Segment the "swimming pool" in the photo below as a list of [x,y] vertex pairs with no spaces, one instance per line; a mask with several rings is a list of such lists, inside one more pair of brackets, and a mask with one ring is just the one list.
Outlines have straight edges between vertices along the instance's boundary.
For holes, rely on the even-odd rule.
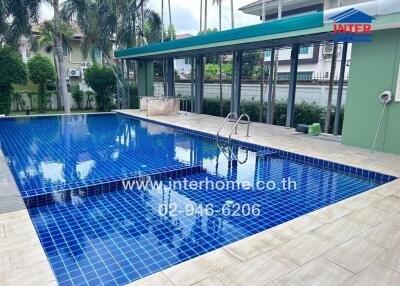
[[[187,260],[315,210],[365,191],[394,179],[389,176],[260,146],[235,141],[230,148],[224,141],[218,145],[213,137],[209,135],[114,114],[100,115],[85,115],[9,118],[0,120],[0,134],[1,146],[23,197],[30,207],[29,212],[41,242],[60,285],[122,285]],[[217,182],[249,182],[248,186],[241,186],[235,190],[227,188],[220,190],[201,187],[190,189],[177,185],[171,188],[171,182],[201,182],[206,180]],[[146,174],[162,183],[154,188],[124,190],[120,182],[127,179],[147,178]],[[284,178],[291,178],[297,185],[296,190],[283,188],[279,183]],[[275,188],[255,188],[258,181],[269,181],[278,182]]]

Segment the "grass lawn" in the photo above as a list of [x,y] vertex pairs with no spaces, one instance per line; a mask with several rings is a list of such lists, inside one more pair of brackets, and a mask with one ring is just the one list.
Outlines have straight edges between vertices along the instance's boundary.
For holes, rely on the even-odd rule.
[[[42,114],[49,115],[58,114],[62,114],[65,112],[57,110],[51,110],[53,111],[48,111],[45,113],[40,113],[36,111],[31,111],[30,115],[37,115]],[[72,112],[70,113],[92,113],[97,111],[94,109],[82,109],[80,110],[74,109],[70,111]],[[26,115],[25,111],[14,111],[10,113],[9,116],[15,116]]]

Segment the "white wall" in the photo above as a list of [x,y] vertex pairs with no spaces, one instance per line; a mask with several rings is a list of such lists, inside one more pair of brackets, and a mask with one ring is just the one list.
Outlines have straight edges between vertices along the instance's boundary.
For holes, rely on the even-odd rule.
[[[296,102],[300,103],[303,101],[310,103],[314,102],[321,106],[326,106],[328,94],[328,85],[321,86],[315,85],[297,85],[296,96]],[[242,84],[242,100],[259,102],[261,90],[260,89],[260,84]],[[204,94],[205,98],[219,98],[219,83],[213,84],[206,83],[204,86],[205,90]],[[191,87],[190,83],[175,83],[176,93],[186,97],[190,97]],[[287,100],[288,94],[288,85],[277,85],[277,100]],[[223,84],[223,97],[226,99],[230,99],[231,95],[231,84]],[[163,96],[163,86],[162,82],[155,82],[155,96]],[[342,105],[346,103],[347,87],[344,87],[343,94]],[[337,87],[334,88],[333,104],[336,104]],[[265,86],[264,99],[267,100],[267,86]]]

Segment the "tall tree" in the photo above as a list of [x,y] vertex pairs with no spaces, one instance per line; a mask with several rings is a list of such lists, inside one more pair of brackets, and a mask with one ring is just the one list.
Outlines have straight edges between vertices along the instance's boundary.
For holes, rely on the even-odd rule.
[[[55,48],[54,21],[45,21],[40,25],[39,30],[39,36],[37,41],[38,43],[38,48],[46,48],[46,50],[51,50],[56,71],[59,76],[59,68],[58,59],[56,55]],[[66,22],[61,22],[60,28],[64,43],[68,46],[69,40],[73,38],[74,34],[74,30],[70,24]],[[60,110],[62,109],[62,98],[60,90],[60,81],[58,75],[56,79],[57,83],[57,109]]]
[[61,22],[60,13],[59,0],[52,0],[52,3],[54,15],[54,26],[55,46],[56,54],[57,58],[59,78],[60,92],[63,99],[64,107],[64,112],[68,114],[70,113],[70,99],[68,94],[66,76],[64,61],[64,57],[63,46],[62,36],[60,28],[60,20]]
[[208,16],[208,5],[207,0],[204,0],[204,7],[205,5],[204,12],[204,34],[208,33],[207,32],[207,22],[208,18],[207,20]]
[[14,48],[18,48],[20,41],[22,35],[26,36],[31,39],[32,33],[32,24],[37,23],[39,18],[39,12],[40,4],[43,0],[0,0],[0,46],[6,44]]
[[[222,56],[219,56],[219,91],[220,93],[219,97],[220,101],[220,116],[223,117],[223,97],[222,90],[223,92],[222,77]],[[222,31],[222,0],[213,0],[213,4],[217,4],[218,5],[219,13],[219,31]]]
[[234,14],[234,5],[233,0],[231,0],[231,28],[233,29],[235,25]]
[[202,17],[203,17],[202,13],[203,7],[202,2],[203,4],[202,0],[200,0],[200,27],[199,32],[201,35],[202,31]]
[[[335,76],[336,71],[337,59],[338,43],[335,42],[333,45],[333,49],[331,67],[330,74],[329,87],[327,105],[327,109],[325,117],[324,132],[325,133],[329,133],[331,119],[332,107],[333,90],[334,86]],[[343,4],[343,0],[338,0],[338,7],[341,7]]]
[[172,30],[176,30],[173,27],[172,20],[171,5],[170,0],[168,0],[168,4],[169,18],[169,22],[168,33],[170,34],[170,38],[168,39],[172,40],[173,39],[173,35]]

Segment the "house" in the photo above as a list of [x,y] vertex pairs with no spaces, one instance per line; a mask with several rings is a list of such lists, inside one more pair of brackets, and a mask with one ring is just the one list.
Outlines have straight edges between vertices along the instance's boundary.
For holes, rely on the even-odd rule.
[[[299,63],[298,70],[298,80],[307,81],[328,81],[330,77],[331,64],[333,51],[333,45],[329,43],[322,45],[313,45],[300,47]],[[282,7],[282,18],[303,14],[318,12],[328,9],[338,7],[338,0],[325,0],[325,2],[320,0],[284,0]],[[291,48],[279,50],[278,80],[288,80],[290,71],[290,64]],[[262,0],[259,0],[242,7],[238,9],[244,13],[259,16],[261,21],[262,11]],[[265,11],[265,17],[266,21],[272,20],[277,18],[278,4],[279,0],[266,0]],[[361,0],[342,0],[342,6],[349,5],[366,2]],[[271,50],[265,50],[265,61],[269,63]],[[347,65],[349,65],[351,57],[351,46],[350,44],[347,56]],[[338,59],[338,65],[340,65],[341,57],[341,46],[339,46],[337,55]],[[335,78],[339,78],[339,69],[336,70]],[[348,69],[346,69],[345,77],[347,80],[348,74]]]
[[[68,84],[80,84],[83,90],[88,89],[84,83],[84,70],[91,66],[93,60],[84,57],[81,48],[81,40],[84,36],[77,25],[78,24],[71,24],[75,32],[73,38],[69,40],[68,44],[64,42],[63,45],[64,59],[64,63],[66,74]],[[29,42],[26,38],[22,38],[21,41],[20,50],[23,60],[26,63],[34,55]],[[50,59],[54,64],[55,60],[54,48],[51,43],[43,45],[37,52],[42,55]],[[97,48],[95,51],[96,62],[101,64],[103,60],[101,51]],[[37,25],[33,30],[34,35],[39,36],[39,28]]]
[[[177,58],[179,59],[174,59],[174,66],[176,71],[179,78],[180,79],[188,79],[190,78],[191,70],[191,58]],[[194,36],[188,33],[187,33],[185,34],[176,35],[176,40],[190,37]]]

